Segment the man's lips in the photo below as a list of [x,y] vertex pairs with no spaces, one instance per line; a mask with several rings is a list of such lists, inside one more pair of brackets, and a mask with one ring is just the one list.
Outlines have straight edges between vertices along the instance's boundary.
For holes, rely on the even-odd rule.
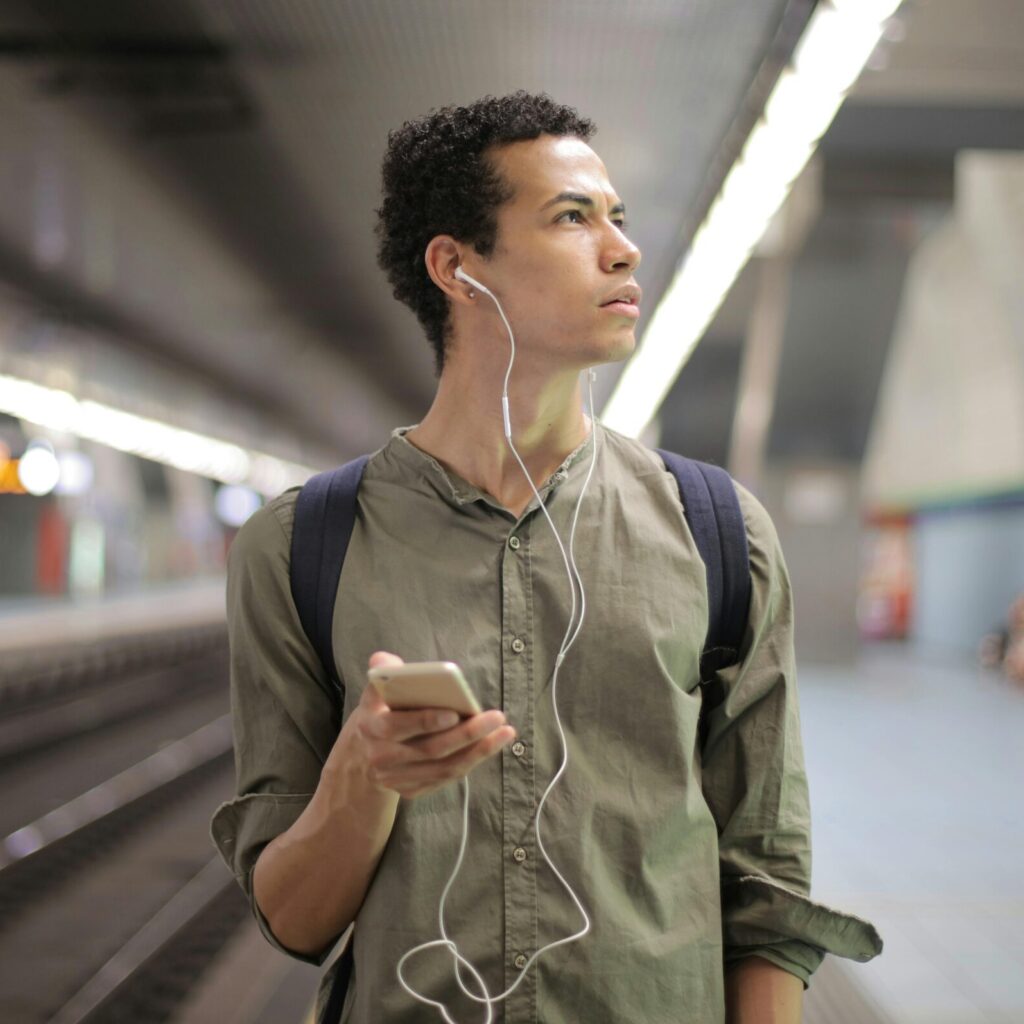
[[619,286],[615,291],[608,293],[605,300],[602,304],[604,306],[620,303],[637,306],[639,305],[642,297],[642,292],[639,286],[634,283],[630,283]]
[[640,316],[639,308],[636,304],[622,301],[615,301],[603,304],[600,308],[622,316],[636,319]]

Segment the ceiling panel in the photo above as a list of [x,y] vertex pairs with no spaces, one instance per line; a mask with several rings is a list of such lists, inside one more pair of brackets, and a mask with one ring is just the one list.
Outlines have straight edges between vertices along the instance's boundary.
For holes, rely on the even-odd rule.
[[851,96],[851,102],[885,102],[925,105],[949,103],[967,106],[991,104],[1024,105],[1024,4],[1019,0],[905,0],[898,15]]

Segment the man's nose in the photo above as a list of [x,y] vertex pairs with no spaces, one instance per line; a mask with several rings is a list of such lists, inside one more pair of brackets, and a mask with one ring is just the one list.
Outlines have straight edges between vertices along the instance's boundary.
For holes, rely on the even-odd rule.
[[628,239],[621,229],[615,226],[607,248],[605,258],[606,264],[605,269],[611,271],[627,268],[632,274],[640,264],[642,255],[640,249]]

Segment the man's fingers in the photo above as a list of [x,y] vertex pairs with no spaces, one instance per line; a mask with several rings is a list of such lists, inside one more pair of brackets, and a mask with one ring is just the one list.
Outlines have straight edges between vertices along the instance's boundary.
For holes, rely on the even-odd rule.
[[444,709],[433,708],[398,711],[391,710],[385,705],[367,718],[364,731],[372,738],[397,743],[403,743],[408,740],[445,730],[449,730],[459,722],[460,718],[456,712]]
[[506,725],[497,729],[468,747],[461,749],[445,758],[428,761],[418,761],[378,766],[377,775],[379,784],[401,791],[453,780],[465,776],[480,763],[497,753],[504,746],[513,740],[516,734],[512,727]]
[[388,666],[398,666],[404,664],[404,660],[400,657],[392,653],[384,651],[375,651],[369,658],[369,668]]
[[438,733],[410,740],[404,745],[415,754],[414,760],[440,761],[475,743],[506,725],[506,718],[503,712],[496,710],[490,710],[473,716],[454,727]]

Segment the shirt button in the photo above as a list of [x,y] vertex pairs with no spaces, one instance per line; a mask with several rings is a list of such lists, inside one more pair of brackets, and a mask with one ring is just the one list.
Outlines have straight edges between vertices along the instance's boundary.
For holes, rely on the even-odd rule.
[[521,544],[520,540],[518,536],[513,535],[508,539],[508,544],[511,549],[515,551],[519,550]]
[[522,742],[517,740],[512,744],[511,749],[512,754],[516,757],[519,758],[524,755],[526,748]]
[[527,858],[527,851],[522,847],[516,847],[513,851],[513,859],[518,863],[523,863]]
[[520,637],[514,637],[511,643],[511,648],[514,653],[519,654],[525,650],[525,643]]
[[525,968],[528,958],[524,954],[520,953],[514,957],[513,963],[516,969],[521,970]]

